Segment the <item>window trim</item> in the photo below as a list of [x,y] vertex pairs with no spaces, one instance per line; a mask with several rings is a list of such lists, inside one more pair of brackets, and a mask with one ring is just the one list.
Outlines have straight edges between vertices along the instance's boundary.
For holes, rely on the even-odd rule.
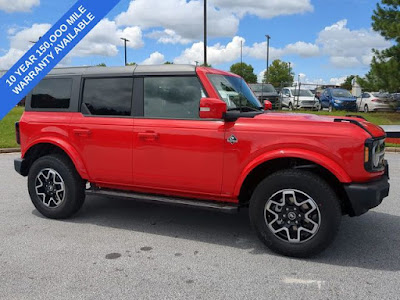
[[[134,98],[135,84],[134,77],[130,75],[131,76],[91,76],[85,77],[87,76],[82,76],[80,84],[80,89],[78,105],[78,111],[85,117],[107,118],[132,118],[134,113]],[[121,79],[124,78],[132,79],[131,101],[131,111],[129,115],[97,115],[84,113],[82,109],[83,105],[83,98],[85,82],[88,79],[92,79],[96,80],[103,79]]]
[[[142,79],[142,84],[141,88],[142,88],[140,101],[140,105],[137,106],[142,109],[140,116],[139,114],[135,115],[135,118],[142,119],[166,120],[174,120],[197,121],[210,121],[210,119],[192,118],[185,118],[159,117],[153,117],[145,116],[144,113],[144,96],[145,88],[144,90],[145,79],[148,78],[158,78],[163,77],[161,78],[170,77],[186,77],[184,78],[192,77],[197,79],[207,99],[209,96],[206,89],[205,88],[203,83],[197,74],[166,74],[154,75],[151,74],[147,75],[133,76],[137,79]],[[199,103],[200,101],[203,98],[200,98]],[[222,120],[220,119],[215,119],[218,120]],[[215,121],[214,119],[211,120]]]

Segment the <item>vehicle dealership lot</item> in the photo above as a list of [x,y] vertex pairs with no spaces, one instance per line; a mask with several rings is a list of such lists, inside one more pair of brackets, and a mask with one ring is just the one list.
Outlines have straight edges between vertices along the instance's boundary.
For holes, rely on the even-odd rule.
[[106,198],[88,197],[83,208],[75,218],[63,221],[44,219],[34,208],[27,193],[26,180],[13,170],[13,161],[19,154],[1,154],[0,162],[0,299],[172,299],[176,298],[193,299],[288,299],[294,297],[301,299],[358,299],[369,298],[396,299],[400,292],[398,281],[400,274],[400,188],[400,154],[387,154],[391,169],[391,193],[381,206],[358,218],[344,217],[338,237],[329,249],[314,259],[293,259],[275,255],[261,244],[250,227],[246,209],[238,215],[226,215],[221,213]]

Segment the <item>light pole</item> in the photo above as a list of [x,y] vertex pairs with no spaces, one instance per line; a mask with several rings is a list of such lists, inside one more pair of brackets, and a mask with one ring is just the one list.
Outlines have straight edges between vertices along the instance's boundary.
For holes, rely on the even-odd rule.
[[271,38],[269,35],[266,35],[267,41],[267,63],[266,72],[267,74],[266,79],[266,83],[270,82],[269,81],[269,42]]
[[129,40],[125,38],[122,38],[120,39],[124,41],[125,53],[125,65],[126,67],[128,63],[127,62],[127,42],[129,42]]
[[206,66],[208,65],[207,60],[207,0],[204,0],[204,65]]

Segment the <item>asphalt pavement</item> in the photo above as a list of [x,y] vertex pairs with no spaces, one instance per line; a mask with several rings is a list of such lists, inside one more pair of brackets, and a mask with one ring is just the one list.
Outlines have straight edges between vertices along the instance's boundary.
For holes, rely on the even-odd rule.
[[312,259],[291,259],[274,254],[259,242],[250,226],[246,209],[236,215],[231,215],[215,212],[91,196],[87,198],[83,208],[74,218],[62,221],[45,219],[34,208],[29,199],[25,179],[13,171],[13,160],[19,154],[0,154],[0,299],[230,299],[400,299],[400,154],[386,154],[390,164],[391,193],[381,206],[358,218],[344,217],[339,235],[334,243],[327,251]]

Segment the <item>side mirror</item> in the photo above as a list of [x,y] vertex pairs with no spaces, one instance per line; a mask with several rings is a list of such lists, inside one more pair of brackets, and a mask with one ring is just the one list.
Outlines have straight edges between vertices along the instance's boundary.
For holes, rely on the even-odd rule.
[[272,103],[270,101],[266,100],[264,100],[264,110],[272,110]]
[[227,107],[226,103],[219,99],[213,98],[202,98],[200,101],[200,110],[199,114],[200,118],[205,119],[222,119],[225,112],[226,114],[227,111]]

